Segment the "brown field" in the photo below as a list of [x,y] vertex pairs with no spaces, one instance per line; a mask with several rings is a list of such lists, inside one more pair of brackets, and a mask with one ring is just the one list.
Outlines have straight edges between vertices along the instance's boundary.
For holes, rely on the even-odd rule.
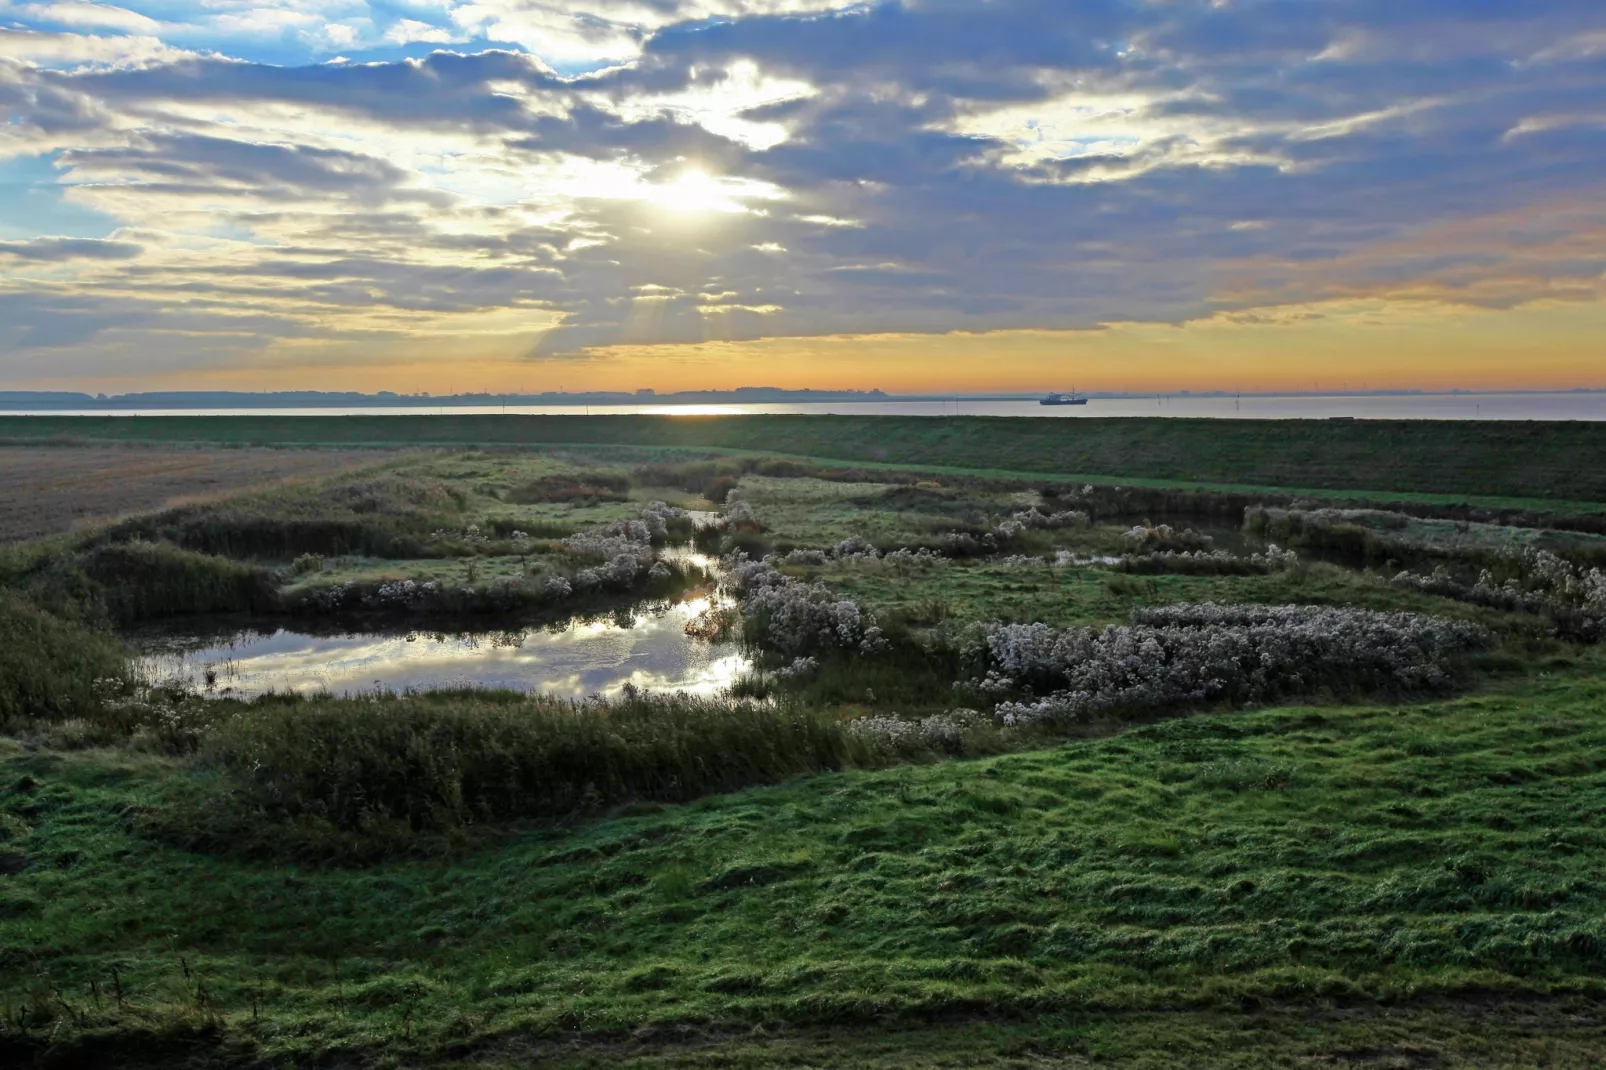
[[322,476],[383,462],[395,454],[373,450],[259,449],[171,449],[131,447],[0,447],[0,542],[20,540],[68,531],[79,525],[157,509],[184,501],[221,497],[274,483]]

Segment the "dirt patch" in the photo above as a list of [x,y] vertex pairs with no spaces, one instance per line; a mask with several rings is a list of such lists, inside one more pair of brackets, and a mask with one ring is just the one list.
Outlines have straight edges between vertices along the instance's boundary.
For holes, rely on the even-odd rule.
[[188,501],[222,497],[282,482],[319,477],[382,462],[392,455],[376,450],[254,449],[169,449],[134,447],[0,447],[0,542],[16,541],[68,531],[77,526]]

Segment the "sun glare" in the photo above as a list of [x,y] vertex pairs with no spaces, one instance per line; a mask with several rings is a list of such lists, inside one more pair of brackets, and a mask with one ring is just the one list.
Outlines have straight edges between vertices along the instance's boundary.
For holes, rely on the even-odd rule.
[[720,182],[703,170],[693,168],[684,172],[673,181],[653,188],[650,199],[661,207],[678,213],[741,212],[743,207]]

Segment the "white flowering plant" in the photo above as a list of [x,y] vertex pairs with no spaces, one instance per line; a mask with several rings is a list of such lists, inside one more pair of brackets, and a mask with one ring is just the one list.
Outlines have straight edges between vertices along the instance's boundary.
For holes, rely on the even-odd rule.
[[998,700],[994,714],[1006,725],[1067,723],[1128,710],[1159,709],[1216,702],[1258,703],[1325,690],[1408,692],[1443,690],[1455,681],[1455,655],[1483,647],[1489,638],[1480,626],[1416,614],[1376,612],[1345,607],[1221,605],[1206,603],[1134,610],[1131,625],[1057,630],[1044,624],[992,624],[971,653],[982,672],[959,687]]

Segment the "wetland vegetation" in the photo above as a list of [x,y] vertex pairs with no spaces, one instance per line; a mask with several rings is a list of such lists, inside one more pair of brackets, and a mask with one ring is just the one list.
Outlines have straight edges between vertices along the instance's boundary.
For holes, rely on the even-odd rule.
[[[0,1053],[46,1065],[992,1065],[1192,1062],[1197,1065],[1590,1064],[1603,1049],[1606,758],[1603,539],[1593,502],[1463,501],[1409,478],[1323,492],[1144,485],[1033,474],[899,469],[874,451],[807,458],[650,444],[376,451],[364,465],[131,515],[0,549]],[[533,658],[525,675],[436,680],[401,671],[420,636],[458,636]],[[249,687],[217,635],[325,636],[280,653],[336,687]],[[630,637],[699,658],[730,657],[716,687],[652,672]],[[595,660],[584,635],[616,643],[618,668],[576,686],[543,643]],[[181,664],[136,656],[153,632],[212,652]],[[364,667],[335,675],[330,651],[356,649]]]

